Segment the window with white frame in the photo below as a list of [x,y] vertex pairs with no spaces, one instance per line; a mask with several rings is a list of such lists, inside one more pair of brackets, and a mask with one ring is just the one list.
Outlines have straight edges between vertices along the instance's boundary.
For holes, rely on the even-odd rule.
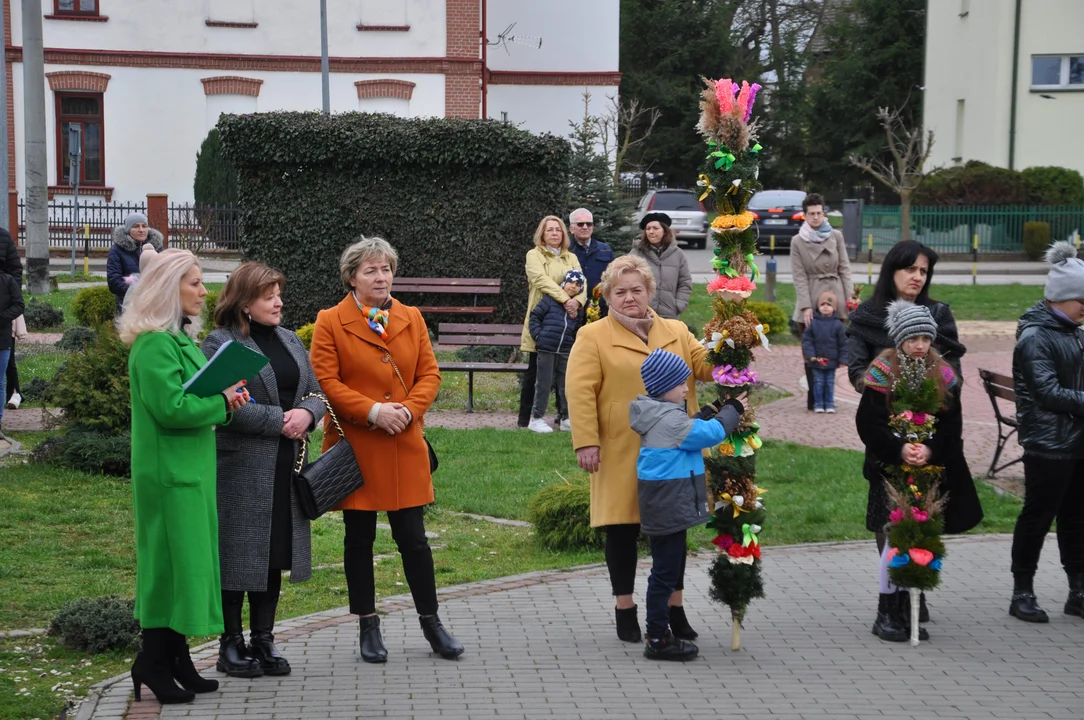
[[1032,57],[1031,89],[1038,90],[1076,89],[1084,90],[1084,53],[1077,55],[1037,55]]

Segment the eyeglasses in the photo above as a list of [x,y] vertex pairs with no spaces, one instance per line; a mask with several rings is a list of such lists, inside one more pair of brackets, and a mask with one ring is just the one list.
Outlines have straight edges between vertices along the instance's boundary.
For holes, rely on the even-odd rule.
[[575,222],[574,225],[581,228],[588,227],[593,227],[595,223],[591,222]]

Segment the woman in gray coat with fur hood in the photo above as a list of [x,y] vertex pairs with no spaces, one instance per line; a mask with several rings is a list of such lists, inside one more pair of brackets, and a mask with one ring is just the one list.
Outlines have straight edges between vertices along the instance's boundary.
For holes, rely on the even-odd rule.
[[639,223],[643,232],[629,253],[646,260],[656,280],[656,291],[649,305],[661,318],[675,319],[687,309],[692,290],[692,279],[688,261],[684,253],[677,245],[675,236],[671,228],[671,218],[663,212],[653,212],[645,215]]
[[160,253],[163,248],[163,236],[159,231],[149,227],[146,215],[139,213],[131,213],[125,219],[123,225],[115,228],[112,233],[113,244],[110,249],[107,260],[107,280],[109,288],[116,298],[116,314],[120,316],[124,299],[128,291],[135,283],[139,275],[139,261],[143,247],[148,245]]
[[[283,571],[289,569],[291,583],[311,578],[310,523],[299,511],[292,481],[294,468],[305,436],[314,430],[326,411],[322,400],[307,395],[321,392],[303,343],[295,333],[280,327],[284,276],[261,263],[246,262],[231,274],[215,310],[216,329],[202,342],[202,350],[209,358],[227,341],[238,342],[268,357],[270,363],[246,385],[253,401],[236,411],[230,424],[216,427],[217,461],[217,500],[224,630],[216,669],[234,677],[290,674],[290,665],[274,646],[272,633]],[[247,590],[250,608],[250,642],[247,649],[242,632],[242,607]]]

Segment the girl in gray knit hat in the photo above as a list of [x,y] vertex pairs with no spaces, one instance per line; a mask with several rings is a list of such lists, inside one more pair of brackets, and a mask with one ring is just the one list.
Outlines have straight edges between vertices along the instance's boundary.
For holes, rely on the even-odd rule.
[[[895,347],[884,351],[873,361],[865,373],[863,394],[856,418],[858,432],[866,448],[864,475],[870,483],[867,510],[867,527],[890,528],[889,504],[886,482],[888,470],[904,465],[913,467],[936,466],[941,468],[940,491],[948,497],[942,516],[944,533],[962,533],[981,522],[983,513],[961,443],[962,425],[958,375],[931,346],[937,335],[937,326],[928,307],[897,299],[888,306],[886,329]],[[893,425],[902,408],[893,406],[899,398],[904,375],[917,372],[922,379],[933,381],[939,407],[930,426],[934,430],[922,442],[911,436],[903,437]],[[884,641],[904,642],[910,634],[910,594],[890,583],[888,570],[892,555],[886,542],[879,568],[880,595],[873,632]],[[920,621],[927,621],[928,614],[923,597]],[[919,637],[925,639],[928,635],[923,627]]]

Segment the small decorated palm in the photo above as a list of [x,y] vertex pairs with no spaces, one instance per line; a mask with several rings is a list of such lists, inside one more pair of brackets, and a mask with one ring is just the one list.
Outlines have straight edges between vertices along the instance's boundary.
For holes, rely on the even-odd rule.
[[[707,141],[707,157],[698,183],[702,200],[711,196],[718,214],[711,225],[715,245],[713,265],[718,275],[706,287],[712,299],[713,317],[704,328],[704,343],[714,364],[715,391],[722,401],[744,394],[757,382],[757,372],[749,368],[756,348],[768,349],[767,328],[745,304],[756,287],[759,272],[754,262],[756,231],[747,203],[761,187],[758,181],[760,145],[755,142],[755,122],[750,122],[754,100],[760,85],[743,82],[740,86],[728,79],[705,81],[698,128]],[[714,542],[721,552],[710,569],[712,599],[730,606],[732,617],[732,649],[740,650],[740,628],[751,600],[764,597],[759,534],[767,516],[761,499],[765,491],[756,485],[755,455],[761,446],[754,410],[744,414],[741,426],[718,447],[713,448],[706,463],[714,510],[708,526],[718,532]]]

